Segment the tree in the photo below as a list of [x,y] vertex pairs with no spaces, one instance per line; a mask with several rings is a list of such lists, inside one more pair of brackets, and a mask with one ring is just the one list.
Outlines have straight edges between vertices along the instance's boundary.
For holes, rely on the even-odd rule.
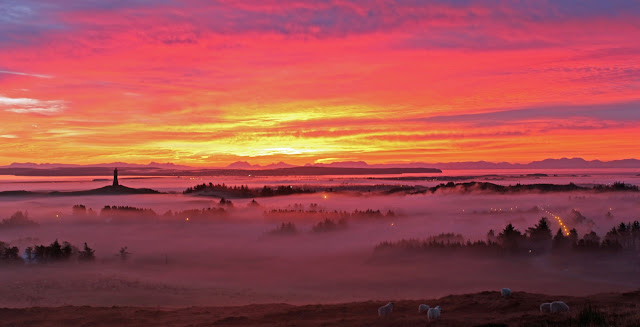
[[94,256],[95,250],[92,249],[88,247],[87,243],[85,241],[83,251],[81,251],[80,250],[78,259],[82,261],[93,261],[95,258],[95,254]]
[[523,238],[522,233],[516,229],[510,222],[498,236],[498,239],[505,248],[514,250],[518,248],[520,240]]
[[593,231],[592,231],[589,233],[584,235],[583,240],[584,238],[585,242],[598,244],[599,246],[600,241],[600,237]]
[[65,241],[63,244],[61,251],[62,251],[62,258],[65,259],[69,259],[76,251],[74,251],[74,247],[69,243]]
[[497,237],[496,239],[495,233],[493,229],[490,229],[488,233],[487,234],[487,243],[496,243],[497,241]]
[[122,261],[126,261],[131,253],[128,252],[128,247],[124,246],[126,247],[122,247],[119,252],[119,255]]
[[637,237],[640,236],[640,222],[636,221],[635,221],[631,224],[631,228],[630,228],[632,236],[635,238],[639,238]]
[[77,205],[74,205],[72,208],[72,214],[75,216],[83,216],[87,214],[86,206],[85,206],[81,204]]
[[17,247],[13,246],[14,247],[9,246],[9,244],[2,242],[0,242],[0,262],[4,261],[5,262],[15,263],[23,261],[22,260],[19,255],[19,250]]
[[618,231],[617,231],[616,227],[613,227],[605,236],[605,240],[612,241],[617,241],[619,237]]
[[57,239],[45,250],[46,255],[44,256],[47,256],[54,260],[58,260],[63,258],[64,254],[62,250],[62,246],[60,244]]
[[577,230],[574,228],[570,230],[569,235],[567,238],[568,240],[571,245],[575,245],[578,241],[579,237],[578,236]]
[[620,236],[625,237],[627,234],[630,228],[628,228],[622,221],[617,228],[617,231]]
[[33,247],[27,247],[25,250],[24,254],[27,261],[27,262],[31,262],[35,259],[35,255]]
[[562,229],[560,227],[553,239],[552,244],[552,249],[560,249],[565,248],[568,244],[568,240],[566,236],[562,233]]
[[527,233],[532,241],[537,242],[550,241],[552,238],[552,232],[549,226],[549,222],[546,217],[542,217],[536,225],[527,229]]

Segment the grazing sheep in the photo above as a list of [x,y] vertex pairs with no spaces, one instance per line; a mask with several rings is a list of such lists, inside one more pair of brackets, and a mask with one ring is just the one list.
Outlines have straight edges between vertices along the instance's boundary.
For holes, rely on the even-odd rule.
[[427,313],[429,321],[430,320],[437,320],[440,316],[440,314],[441,310],[439,306],[434,307],[436,308],[430,308]]
[[544,313],[550,313],[551,311],[551,303],[542,303],[540,306],[540,311]]
[[378,315],[381,317],[385,317],[390,315],[393,309],[393,302],[390,302],[383,306],[381,306],[378,310]]
[[551,313],[566,312],[570,311],[569,310],[569,306],[565,303],[561,301],[555,301],[551,303]]
[[503,288],[502,287],[501,292],[502,297],[510,297],[512,293],[511,289],[507,288]]
[[424,313],[429,312],[427,311],[431,308],[428,305],[424,304],[420,304],[418,308],[418,312],[420,313]]

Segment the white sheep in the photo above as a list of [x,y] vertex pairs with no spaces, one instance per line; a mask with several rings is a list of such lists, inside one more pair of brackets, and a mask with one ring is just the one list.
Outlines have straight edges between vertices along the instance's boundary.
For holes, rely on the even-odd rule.
[[393,302],[390,302],[385,305],[380,307],[378,310],[378,315],[381,317],[385,317],[390,315],[393,309]]
[[550,313],[551,311],[551,303],[542,303],[540,306],[540,311],[544,313]]
[[569,310],[569,306],[565,303],[561,301],[555,301],[551,303],[550,309],[551,313],[568,312]]
[[436,308],[430,308],[427,313],[428,319],[431,320],[435,320],[439,318],[440,316],[441,310],[439,306],[434,307]]
[[501,292],[502,297],[510,297],[512,293],[511,289],[507,288],[503,288],[502,287]]
[[430,307],[428,305],[424,304],[420,304],[418,308],[418,312],[421,313],[425,313],[429,311]]

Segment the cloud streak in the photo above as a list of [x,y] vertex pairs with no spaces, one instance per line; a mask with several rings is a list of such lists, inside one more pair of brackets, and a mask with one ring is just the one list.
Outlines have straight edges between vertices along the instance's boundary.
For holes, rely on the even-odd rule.
[[44,78],[49,79],[54,77],[49,75],[39,74],[27,73],[19,72],[4,70],[0,70],[0,74],[6,74],[17,75],[35,77],[40,78]]
[[13,98],[5,97],[0,95],[0,109],[8,112],[19,113],[49,114],[59,113],[65,109],[65,102],[60,100],[41,100],[29,98]]

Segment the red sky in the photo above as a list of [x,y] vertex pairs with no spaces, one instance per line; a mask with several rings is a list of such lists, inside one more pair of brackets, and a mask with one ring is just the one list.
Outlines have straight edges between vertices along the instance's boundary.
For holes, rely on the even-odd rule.
[[427,1],[148,1],[50,1],[10,0],[0,3],[0,165],[16,162],[96,163],[122,161],[135,163],[166,162],[206,166],[224,165],[241,159],[262,164],[280,161],[297,164],[363,159],[370,163],[424,161],[498,161],[525,162],[553,157],[576,157],[605,160],[640,157],[640,1],[628,0],[594,1]]

